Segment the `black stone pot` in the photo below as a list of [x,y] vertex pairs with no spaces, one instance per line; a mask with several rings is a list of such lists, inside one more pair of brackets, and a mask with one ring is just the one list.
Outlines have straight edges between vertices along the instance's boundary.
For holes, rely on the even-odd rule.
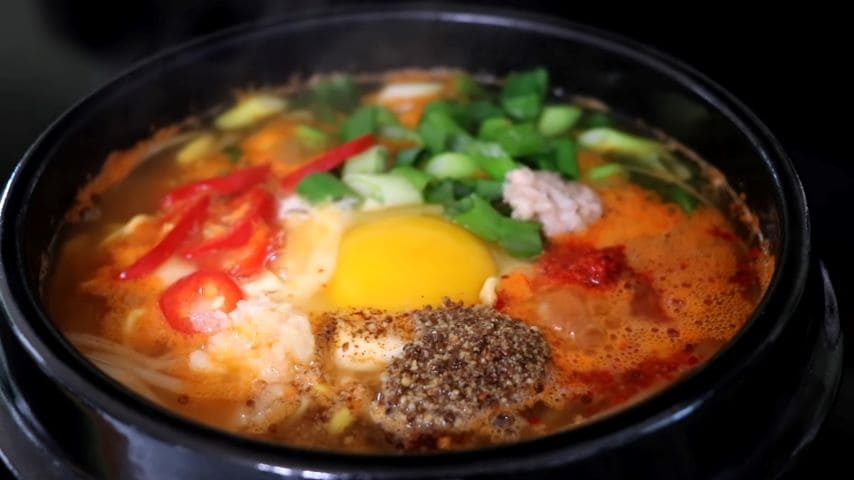
[[[517,14],[454,10],[346,11],[232,30],[165,53],[144,62],[85,99],[56,121],[27,152],[4,191],[0,224],[0,299],[5,317],[0,325],[3,353],[2,392],[7,407],[2,416],[0,448],[13,470],[25,477],[254,478],[301,476],[312,478],[367,478],[505,476],[697,478],[766,477],[780,474],[814,437],[832,402],[840,375],[842,347],[833,291],[811,249],[808,215],[802,188],[789,160],[771,134],[745,107],[718,86],[681,63],[629,41],[564,22]],[[707,364],[666,390],[634,406],[597,421],[541,439],[489,449],[447,454],[382,456],[305,451],[233,436],[164,412],[108,378],[80,356],[47,319],[40,301],[40,281],[50,257],[52,241],[77,190],[99,169],[109,150],[127,147],[159,127],[227,100],[233,87],[285,82],[292,73],[338,70],[378,71],[400,67],[442,65],[500,74],[541,64],[550,69],[554,83],[567,91],[597,97],[625,114],[646,120],[691,146],[725,173],[755,211],[779,262],[767,295],[741,333]]]

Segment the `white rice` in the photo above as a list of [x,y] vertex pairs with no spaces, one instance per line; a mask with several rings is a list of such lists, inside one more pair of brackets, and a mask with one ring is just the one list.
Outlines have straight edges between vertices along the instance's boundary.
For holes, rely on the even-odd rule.
[[290,304],[273,302],[266,295],[239,301],[236,308],[228,314],[229,322],[227,327],[209,337],[207,343],[202,349],[192,353],[190,357],[190,368],[202,371],[233,371],[237,367],[244,377],[269,383],[288,382],[293,379],[292,372],[296,364],[309,362],[314,352],[314,338],[308,318],[303,314],[293,309]]
[[189,355],[189,365],[191,369],[210,375],[226,375],[233,380],[237,378],[251,384],[251,403],[236,409],[233,428],[243,431],[260,433],[264,431],[271,425],[292,414],[299,406],[299,401],[285,397],[287,389],[304,382],[310,370],[308,366],[314,354],[315,343],[308,317],[295,309],[289,303],[272,301],[268,295],[260,295],[238,302],[236,308],[228,314],[229,322],[224,329],[211,335],[204,346]]
[[297,408],[299,404],[292,400],[287,400],[285,395],[287,387],[282,383],[265,384],[264,382],[257,382],[251,406],[243,406],[235,412],[236,427],[242,431],[260,433],[267,431],[269,426],[291,415]]
[[557,174],[552,172],[534,171],[525,167],[509,171],[503,187],[503,198],[512,208],[512,217],[521,220],[537,220],[542,224],[545,234],[550,237],[564,233],[574,232],[584,228],[601,218],[603,211],[601,200],[593,189],[579,182],[565,181]]

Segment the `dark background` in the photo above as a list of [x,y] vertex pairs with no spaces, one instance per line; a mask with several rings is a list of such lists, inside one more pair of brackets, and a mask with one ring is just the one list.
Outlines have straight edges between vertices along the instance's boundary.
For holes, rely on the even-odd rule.
[[[852,255],[847,254],[853,228],[847,195],[854,190],[854,160],[847,147],[852,140],[851,109],[851,60],[848,16],[815,3],[798,3],[790,7],[757,8],[745,2],[738,4],[684,2],[668,7],[642,1],[629,8],[609,2],[546,2],[530,0],[488,2],[492,4],[556,15],[628,36],[675,56],[702,71],[739,97],[763,119],[782,141],[802,177],[810,203],[816,249],[827,265],[841,298],[840,310],[848,339],[854,337],[850,303]],[[91,1],[79,0],[3,0],[0,11],[0,175],[3,179],[40,131],[73,102],[131,64],[163,48],[232,25],[278,17],[327,6],[358,3],[350,1],[156,0]],[[854,375],[849,374],[832,417],[805,459],[790,477],[850,478],[853,470],[845,461],[854,439]],[[848,355],[846,371],[852,371],[852,355]]]

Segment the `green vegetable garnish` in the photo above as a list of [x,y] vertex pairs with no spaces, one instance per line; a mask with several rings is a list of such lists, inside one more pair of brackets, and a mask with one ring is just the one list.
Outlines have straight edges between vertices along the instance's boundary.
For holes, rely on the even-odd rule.
[[470,179],[462,181],[463,184],[471,188],[474,193],[488,201],[499,200],[502,198],[503,190],[503,182],[501,181],[482,179]]
[[629,171],[631,181],[647,189],[654,191],[660,195],[664,201],[675,203],[687,213],[689,213],[695,210],[700,200],[695,192],[682,187],[667,180],[643,171],[634,170]]
[[328,172],[322,172],[309,175],[302,179],[296,188],[296,193],[314,205],[322,202],[339,200],[346,197],[353,197],[358,198],[358,195],[348,186],[336,177]]
[[548,90],[548,72],[542,68],[538,68],[529,72],[515,73],[508,76],[500,95],[501,105],[510,116],[518,120],[528,121],[535,120],[539,114],[543,101]]
[[406,165],[410,166],[414,165],[417,161],[420,155],[424,151],[423,147],[413,147],[399,150],[396,157],[395,162],[396,165]]
[[391,174],[404,178],[414,185],[419,191],[423,191],[426,187],[433,177],[427,173],[414,167],[406,165],[398,165],[388,172]]
[[540,224],[535,222],[515,220],[502,215],[485,200],[478,195],[474,194],[466,198],[463,203],[468,207],[463,211],[452,216],[453,220],[477,235],[489,241],[497,242],[512,256],[523,258],[531,258],[540,254],[543,249],[542,238],[540,234]]
[[343,124],[341,128],[341,135],[344,141],[349,141],[369,133],[378,133],[382,127],[393,125],[399,125],[397,118],[393,113],[384,107],[377,105],[366,105],[356,109],[347,119]]
[[417,144],[421,144],[421,138],[416,132],[401,125],[384,125],[379,127],[378,131],[379,135],[387,139],[398,141],[409,141]]
[[497,242],[511,255],[520,258],[532,258],[541,254],[543,250],[543,242],[540,232],[541,226],[539,223],[531,221],[519,221],[503,217],[505,220],[502,224],[503,235]]
[[297,137],[303,145],[315,150],[322,150],[330,144],[330,138],[326,133],[318,129],[304,125],[299,125],[296,129],[296,133]]
[[222,130],[236,130],[248,127],[260,121],[284,110],[288,107],[288,101],[276,95],[265,93],[258,93],[243,98],[235,105],[224,112],[217,116],[214,122],[217,127]]
[[614,122],[612,118],[606,112],[591,112],[587,113],[582,121],[583,125],[588,128],[609,127],[613,126]]
[[537,155],[548,150],[548,144],[546,140],[537,130],[533,124],[512,124],[505,118],[491,118],[482,123],[478,137],[484,140],[497,142],[507,154],[513,157]]
[[483,96],[484,92],[483,88],[475,82],[473,78],[469,74],[463,73],[459,73],[454,77],[453,92],[455,97],[465,99],[471,99]]
[[222,153],[233,163],[239,162],[242,157],[243,152],[241,148],[235,145],[231,145],[226,147],[222,149]]
[[513,126],[512,122],[509,118],[501,116],[488,118],[481,123],[478,133],[478,137],[482,139],[495,140],[499,138],[505,131]]
[[608,163],[591,168],[587,173],[587,179],[591,181],[601,181],[616,175],[624,173],[624,169],[621,165],[613,163]]
[[538,155],[533,158],[533,164],[538,170],[551,171],[557,171],[556,161],[554,152],[549,152],[548,154],[544,154]]
[[[630,180],[644,187],[658,192],[664,199],[677,203],[687,212],[693,211],[697,202],[710,203],[693,185],[694,172],[663,144],[657,141],[629,134],[612,128],[600,127],[584,131],[578,138],[580,146],[607,156],[614,164],[618,164],[622,170],[630,174]],[[590,171],[589,178],[594,179],[594,171]]]
[[662,144],[656,141],[628,134],[612,128],[601,127],[587,130],[581,133],[578,138],[579,144],[583,147],[601,154],[618,154],[623,162],[629,161],[644,169],[679,180],[685,180],[691,177],[691,172]]
[[380,173],[386,169],[388,157],[388,150],[383,145],[376,145],[348,159],[343,166],[342,175],[344,176],[354,173]]
[[366,207],[370,201],[378,205],[387,206],[415,204],[423,203],[423,198],[420,190],[415,187],[408,179],[388,173],[384,174],[355,173],[343,176],[343,181],[350,187],[366,199]]
[[418,126],[417,131],[423,141],[426,148],[433,154],[438,154],[447,150],[457,136],[465,138],[469,137],[466,131],[446,112],[437,109],[433,111],[425,113]]
[[448,116],[457,121],[460,119],[463,112],[463,106],[458,103],[453,103],[443,100],[435,100],[428,103],[424,108],[422,115],[426,116],[433,113],[440,113]]
[[431,183],[426,187],[424,196],[426,203],[438,204],[448,206],[455,202],[458,198],[455,193],[455,182],[448,179],[447,179]]
[[463,152],[475,160],[480,169],[487,173],[492,178],[498,180],[503,180],[508,172],[519,166],[503,149],[499,144],[491,142],[476,141],[472,141],[464,147]]
[[567,139],[559,139],[554,142],[555,153],[554,158],[555,167],[562,176],[567,179],[577,179],[581,176],[577,157],[577,145],[573,140]]
[[335,110],[346,111],[355,107],[358,102],[360,93],[358,86],[351,76],[347,75],[337,75],[328,79],[313,86],[311,90],[312,100],[319,104],[330,107]]
[[666,194],[666,198],[681,207],[686,213],[690,213],[696,209],[698,202],[695,197],[680,187],[673,185]]
[[466,116],[470,126],[474,127],[487,119],[493,117],[499,117],[504,115],[503,110],[493,102],[485,100],[480,100],[466,105]]
[[461,103],[438,100],[427,104],[423,112],[423,116],[439,113],[450,118],[459,126],[464,129],[470,126],[471,120],[469,111],[467,105]]
[[541,134],[545,136],[557,136],[566,133],[575,125],[582,115],[583,111],[580,107],[573,105],[553,105],[544,107],[538,122],[538,129]]
[[464,178],[471,177],[479,171],[479,167],[478,162],[471,157],[462,153],[452,152],[444,152],[429,159],[424,166],[424,171],[436,178]]
[[429,203],[440,204],[445,207],[447,215],[467,209],[468,205],[461,205],[460,202],[473,193],[475,193],[475,179],[466,179],[462,180],[450,179],[440,179],[442,180],[431,181],[425,190],[425,201]]

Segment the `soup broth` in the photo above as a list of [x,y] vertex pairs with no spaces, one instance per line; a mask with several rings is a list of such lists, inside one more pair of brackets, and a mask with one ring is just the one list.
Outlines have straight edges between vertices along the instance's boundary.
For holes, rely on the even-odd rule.
[[465,72],[406,70],[365,78],[336,74],[281,88],[243,92],[232,106],[163,130],[134,147],[111,155],[100,175],[82,189],[61,235],[44,291],[49,315],[85,356],[114,379],[166,409],[231,432],[298,446],[348,451],[393,452],[467,449],[547,435],[628,405],[672,383],[713,356],[745,324],[766,288],[775,266],[747,209],[731,196],[721,174],[680,147],[584,100],[551,97],[547,70],[537,69],[496,81],[477,81]]

